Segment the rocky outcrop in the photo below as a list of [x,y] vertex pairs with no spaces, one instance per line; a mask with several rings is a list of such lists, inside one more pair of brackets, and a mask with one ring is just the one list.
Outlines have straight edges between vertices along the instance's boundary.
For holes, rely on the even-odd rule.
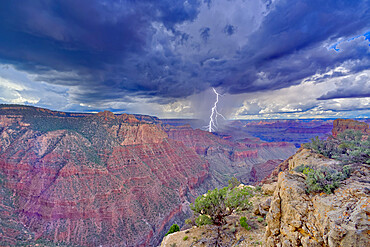
[[277,182],[278,176],[280,172],[285,171],[290,169],[292,170],[298,166],[305,165],[309,166],[314,165],[318,167],[327,166],[331,167],[339,163],[337,161],[328,159],[322,155],[314,152],[308,149],[301,147],[296,153],[276,166],[274,170],[268,175],[261,180],[260,184],[267,184]]
[[[203,160],[192,150],[180,142],[168,139],[167,134],[156,125],[148,123],[149,117],[140,122],[134,115],[118,115],[108,112],[92,115],[65,114],[36,108],[11,106],[0,110],[0,182],[2,187],[0,208],[5,208],[9,213],[0,212],[0,245],[10,246],[16,244],[15,235],[19,233],[24,242],[41,241],[62,242],[70,246],[76,245],[83,246],[146,246],[158,244],[162,237],[174,220],[183,220],[188,214],[188,203],[199,195],[199,188],[209,176],[209,164]],[[17,231],[10,230],[13,226],[17,227]]]
[[287,170],[280,172],[272,199],[269,211],[266,217],[267,223],[266,233],[264,239],[267,246],[360,246],[368,246],[370,242],[369,232],[370,198],[370,185],[369,187],[370,167],[367,165],[362,165],[355,168],[351,177],[343,182],[339,188],[335,190],[333,194],[328,195],[323,193],[319,194],[307,194],[305,188],[304,175],[297,173],[293,170],[296,166],[303,164],[312,166],[316,168],[320,166],[331,166],[336,165],[336,161],[331,160],[305,149],[301,149],[286,162]]
[[[192,223],[186,224],[186,227],[182,228],[181,231],[169,234],[163,238],[160,247],[171,247],[175,246],[182,247],[196,246],[201,247],[207,247],[220,246],[224,247],[245,246],[262,246],[262,240],[265,229],[265,223],[262,217],[257,217],[251,208],[243,210],[239,210],[230,215],[225,217],[225,224],[220,227],[213,225],[208,225],[196,226]],[[249,192],[254,195],[248,199],[254,205],[259,205],[258,214],[261,215],[269,208],[269,203],[271,202],[271,198],[266,198],[256,187],[248,185],[240,184],[238,188],[250,188]],[[241,226],[240,221],[240,217],[246,217],[247,223],[250,227],[248,230]],[[197,217],[194,215],[193,220]]]
[[336,137],[338,133],[342,132],[347,129],[359,130],[365,134],[370,135],[370,133],[369,124],[362,122],[357,121],[350,119],[336,119],[335,121],[334,119],[332,133],[334,137]]

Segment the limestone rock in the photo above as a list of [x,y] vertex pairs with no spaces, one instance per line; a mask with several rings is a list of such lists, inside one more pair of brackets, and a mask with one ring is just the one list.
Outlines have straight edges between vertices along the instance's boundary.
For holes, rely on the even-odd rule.
[[264,194],[269,195],[273,195],[274,192],[276,188],[277,184],[277,182],[276,182],[269,184],[265,184],[262,186],[262,190]]
[[308,166],[314,166],[318,168],[323,167],[334,167],[339,164],[339,161],[333,160],[334,159],[329,159],[320,154],[316,153],[309,149],[301,148],[300,151],[295,154],[294,157],[288,160],[288,168],[289,170],[293,170],[297,167],[301,165]]
[[[362,165],[356,168],[357,172],[354,172],[350,178],[342,182],[341,186],[329,195],[323,193],[319,194],[307,194],[305,191],[305,183],[302,175],[291,170],[287,170],[279,173],[277,185],[273,195],[270,208],[266,218],[268,224],[264,238],[266,246],[328,246],[332,247],[341,246],[369,246],[370,240],[369,233],[370,225],[369,216],[370,188],[369,181],[370,167],[367,165]],[[334,161],[321,157],[307,157],[307,159],[302,159],[308,154],[306,150],[301,150],[291,159],[289,168],[294,168],[298,164],[309,162],[313,165],[333,165]]]
[[254,204],[253,213],[257,215],[265,216],[268,212],[270,208],[272,199],[273,198],[269,197],[260,203]]

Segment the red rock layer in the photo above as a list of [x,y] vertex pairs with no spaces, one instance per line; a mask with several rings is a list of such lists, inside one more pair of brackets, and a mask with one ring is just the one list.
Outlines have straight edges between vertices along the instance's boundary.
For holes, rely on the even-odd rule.
[[[35,234],[35,238],[49,239],[55,242],[87,246],[107,245],[128,246],[145,246],[157,244],[169,222],[174,216],[181,215],[188,200],[197,196],[194,190],[208,177],[208,163],[201,160],[195,152],[181,143],[167,138],[167,134],[154,125],[133,121],[133,117],[119,117],[106,112],[99,115],[77,120],[87,125],[77,132],[65,129],[43,132],[32,129],[32,125],[20,127],[19,122],[23,119],[18,114],[16,118],[2,116],[0,124],[0,175],[7,177],[4,186],[14,192],[16,213],[18,211],[20,221],[24,224]],[[122,118],[131,120],[125,122]]]
[[241,151],[234,151],[230,156],[230,160],[233,161],[237,161],[242,160],[248,158],[258,158],[258,150],[245,150]]
[[338,133],[342,132],[347,129],[359,130],[365,134],[369,135],[370,133],[369,124],[362,122],[357,121],[350,119],[337,119],[333,122],[333,126],[332,133],[334,137],[336,137]]

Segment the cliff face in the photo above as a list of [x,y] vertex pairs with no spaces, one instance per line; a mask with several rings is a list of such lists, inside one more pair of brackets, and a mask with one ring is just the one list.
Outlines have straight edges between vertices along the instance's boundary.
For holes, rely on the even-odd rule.
[[336,137],[338,133],[342,132],[347,129],[351,129],[358,130],[368,135],[370,134],[369,124],[362,122],[357,121],[350,119],[337,119],[333,122],[333,126],[332,133],[334,137]]
[[[0,110],[0,177],[4,193],[0,193],[9,203],[0,205],[10,213],[0,215],[2,222],[12,222],[16,225],[26,226],[26,230],[19,228],[26,240],[31,241],[42,239],[74,245],[95,246],[102,245],[141,246],[156,245],[165,231],[165,226],[171,223],[176,217],[185,218],[188,201],[197,196],[196,190],[209,175],[209,166],[207,162],[200,159],[196,153],[181,143],[167,138],[167,134],[147,119],[140,121],[131,115],[116,116],[108,112],[97,114],[69,114],[49,111],[45,109],[8,107]],[[1,225],[0,237],[3,244],[10,245],[14,244],[15,233],[8,231]]]
[[270,208],[266,218],[268,224],[264,239],[266,246],[367,246],[370,241],[369,233],[370,197],[370,185],[369,187],[370,167],[367,165],[362,165],[357,167],[350,178],[342,182],[341,186],[329,195],[323,193],[319,194],[306,194],[305,188],[304,176],[300,173],[294,172],[293,169],[301,164],[306,165],[310,165],[317,168],[321,166],[334,166],[337,162],[313,153],[309,150],[305,149],[301,149],[287,161],[287,170],[280,172],[275,187]]

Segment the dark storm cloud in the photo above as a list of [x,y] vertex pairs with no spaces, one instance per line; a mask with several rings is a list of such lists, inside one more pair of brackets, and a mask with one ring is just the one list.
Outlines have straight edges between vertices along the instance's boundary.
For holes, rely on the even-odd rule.
[[349,91],[345,88],[342,88],[342,89],[335,91],[331,91],[317,99],[320,100],[336,99],[341,98],[361,98],[370,97],[370,92],[369,90],[363,91]]
[[325,100],[343,98],[359,98],[370,97],[370,75],[364,73],[356,78],[357,79],[350,78],[346,78],[342,79],[337,82],[336,83],[337,88],[334,90],[329,91],[325,94],[318,98],[318,100]]
[[186,20],[190,20],[196,16],[197,3],[190,0],[185,8],[184,1],[154,1],[139,1],[94,1],[82,0],[48,1],[36,0],[34,1],[3,1],[0,5],[0,13],[2,20],[0,28],[1,36],[1,59],[19,62],[19,66],[38,68],[43,66],[63,70],[79,67],[82,73],[86,70],[104,69],[108,65],[120,63],[127,53],[135,53],[139,54],[143,51],[152,32],[150,24],[153,21],[159,21],[169,28],[176,24]]
[[[95,93],[82,91],[78,94],[94,101],[94,96],[115,98],[119,93],[130,92],[137,92],[141,95],[150,90],[149,96],[156,93],[161,94],[159,85],[151,85],[152,78],[160,76],[153,65],[160,65],[163,61],[163,55],[168,57],[172,54],[163,54],[153,58],[152,64],[142,62],[138,65],[137,61],[130,63],[129,58],[144,56],[151,48],[148,44],[153,33],[152,22],[159,22],[167,28],[172,29],[173,25],[186,21],[190,21],[196,17],[199,4],[197,1],[172,1],[168,0],[156,1],[90,1],[84,0],[48,1],[36,0],[34,1],[1,1],[0,6],[0,14],[2,21],[0,25],[0,62],[7,64],[13,64],[17,69],[24,70],[37,75],[36,79],[55,84],[79,86],[81,90],[95,90]],[[135,78],[131,73],[133,68],[135,73],[145,73],[147,78]],[[170,78],[166,78],[162,83],[171,82]],[[181,35],[182,40],[187,40],[186,34]],[[179,63],[174,59],[170,59],[172,64]],[[69,75],[72,70],[75,76]]]
[[145,18],[140,18],[141,12],[134,10],[120,15],[112,12],[110,8],[92,1],[17,1],[2,1],[0,8],[2,18],[1,27],[1,59],[13,61],[21,68],[33,70],[39,70],[45,67],[56,69],[60,71],[78,68],[82,73],[104,68],[104,63],[113,63],[120,58],[119,54],[130,51],[140,51],[145,44],[145,35],[148,30]]
[[[333,42],[340,37],[347,39],[369,28],[370,16],[368,1],[280,1],[275,7],[265,18],[261,26],[249,39],[250,41],[240,53],[241,58],[236,65],[236,73],[226,78],[225,83],[221,85],[231,93],[277,89],[300,83],[302,79],[317,73],[322,73],[337,66],[346,61],[357,60],[362,60],[361,64],[352,68],[353,73],[370,67],[369,50],[362,37],[361,44],[354,40],[340,44],[344,47],[341,52],[330,50],[323,46],[323,42],[329,41]],[[264,78],[259,78],[258,73],[264,73]]]
[[[215,1],[178,0],[138,1],[71,0],[59,1],[35,0],[33,1],[1,1],[0,6],[0,63],[13,64],[16,68],[36,75],[36,79],[47,83],[75,87],[70,93],[76,102],[88,103],[119,99],[129,102],[132,97],[145,97],[162,104],[205,90],[209,86],[222,87],[225,91],[233,94],[282,88],[297,84],[303,79],[312,75],[325,72],[348,61],[349,70],[356,72],[370,68],[369,49],[364,37],[338,44],[340,51],[328,50],[324,43],[330,42],[335,43],[339,38],[347,39],[365,32],[370,22],[370,13],[368,1],[262,1],[265,5],[262,22],[258,24],[254,17],[249,23],[230,18],[233,14],[217,8],[215,14],[202,19],[211,20],[214,26],[201,22],[200,10],[202,4],[206,4],[208,9],[218,7]],[[196,23],[198,19],[200,23],[192,35],[185,27],[181,31],[178,26]],[[243,34],[242,29],[254,25],[258,27],[249,34]],[[235,0],[226,4],[236,4]],[[216,16],[221,12],[225,16]]]

